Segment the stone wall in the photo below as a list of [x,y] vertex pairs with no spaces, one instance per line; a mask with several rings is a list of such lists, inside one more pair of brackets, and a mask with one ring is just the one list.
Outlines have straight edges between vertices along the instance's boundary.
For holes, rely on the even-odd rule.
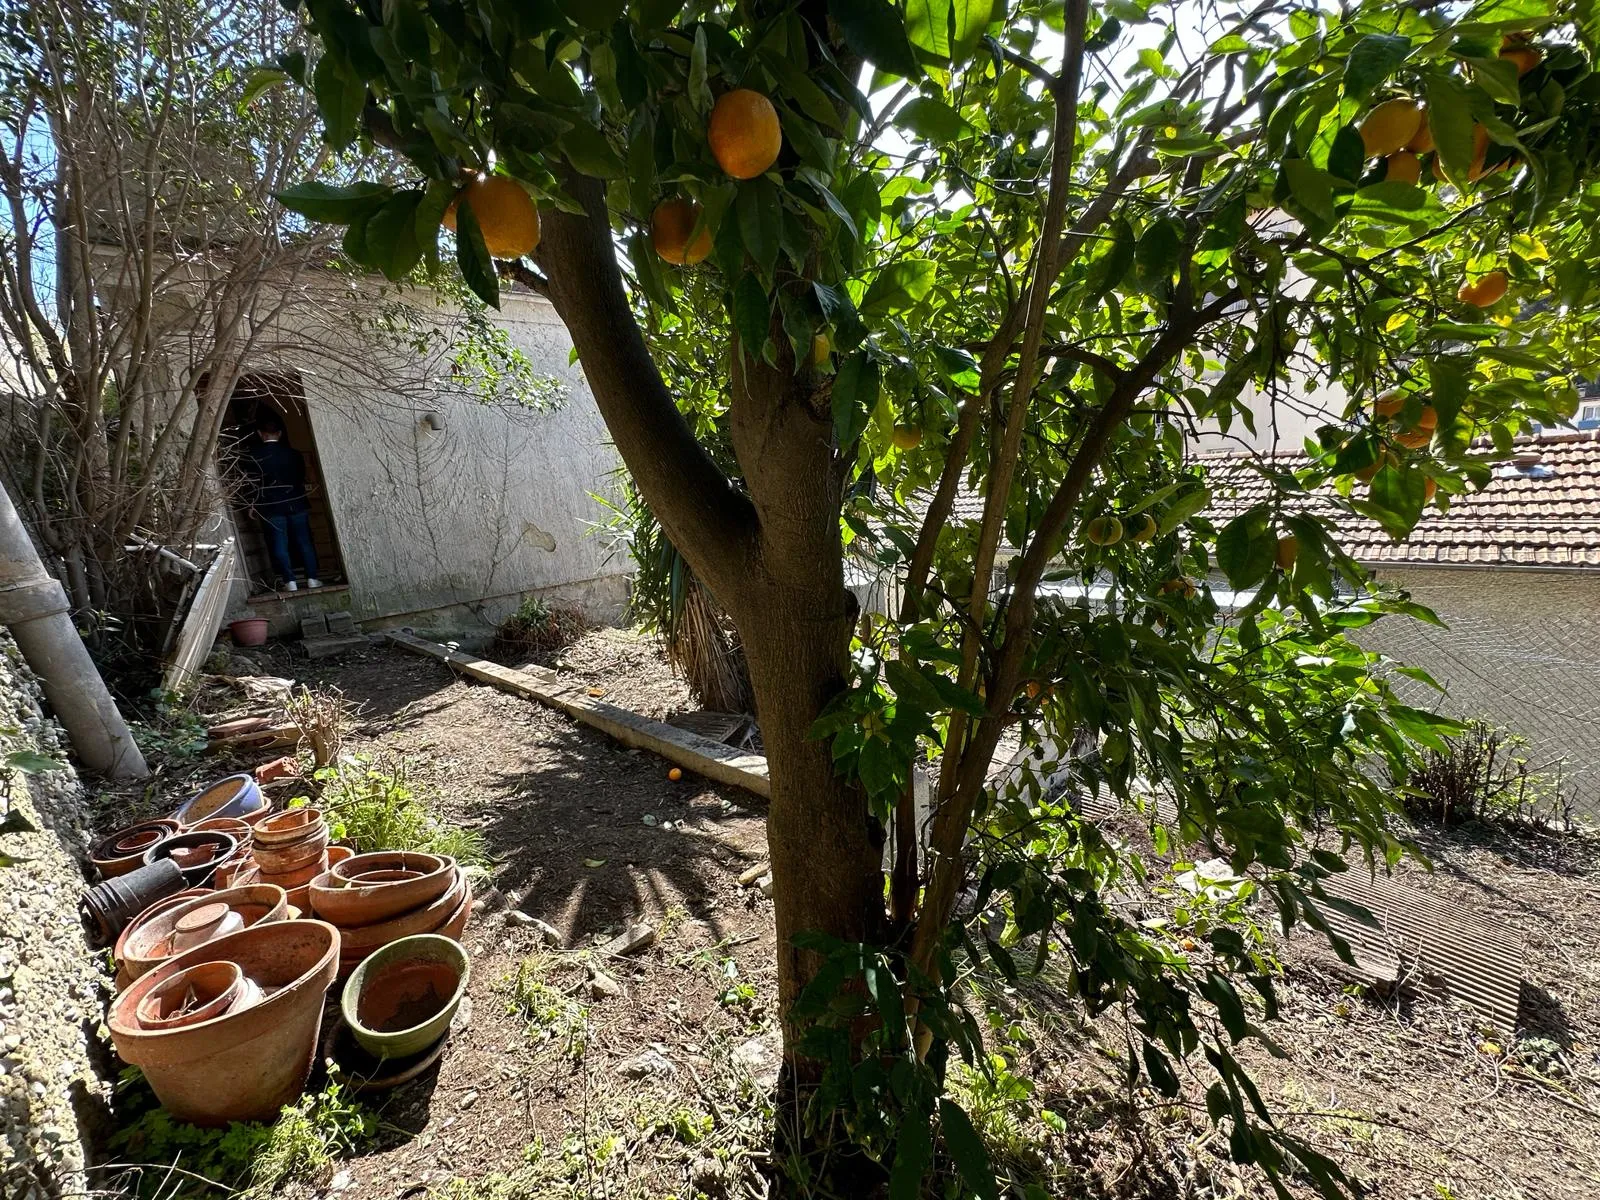
[[[16,861],[0,866],[0,1195],[9,1200],[43,1200],[84,1194],[90,1114],[103,1109],[104,1086],[91,1063],[103,1010],[103,980],[76,911],[83,881],[80,865],[87,844],[85,795],[72,768],[31,775],[0,768],[0,819],[8,810],[20,813],[34,831],[0,834],[0,853]],[[8,633],[0,627],[0,754],[26,748],[65,763],[67,743],[59,727],[41,713],[39,688]]]

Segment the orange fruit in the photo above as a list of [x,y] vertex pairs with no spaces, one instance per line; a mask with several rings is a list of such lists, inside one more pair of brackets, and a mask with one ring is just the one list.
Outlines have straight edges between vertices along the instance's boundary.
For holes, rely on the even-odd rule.
[[1421,125],[1423,114],[1422,106],[1407,98],[1397,98],[1381,102],[1369,112],[1358,128],[1363,141],[1367,159],[1385,157],[1402,149],[1416,136]]
[[540,220],[533,199],[522,185],[507,176],[492,175],[469,182],[451,202],[443,217],[443,225],[452,230],[456,230],[456,210],[460,203],[468,204],[476,218],[489,254],[496,259],[516,259],[530,253],[537,247],[541,235]]
[[811,361],[814,366],[820,366],[827,362],[832,352],[831,338],[825,331],[815,335],[812,342]]
[[1100,546],[1113,546],[1122,539],[1123,527],[1121,521],[1113,516],[1102,516],[1091,520],[1085,528],[1085,535],[1092,544]]
[[1508,278],[1503,270],[1495,270],[1482,275],[1479,279],[1462,284],[1458,291],[1458,297],[1462,302],[1482,308],[1491,307],[1505,296],[1508,286]]
[[702,212],[701,205],[683,197],[674,197],[662,201],[652,213],[650,225],[652,245],[662,259],[676,265],[696,265],[710,255],[713,247],[713,240],[709,228],[702,228],[697,236],[691,237]]
[[1437,485],[1435,480],[1429,478],[1424,481],[1424,489],[1425,503],[1432,502],[1437,492]]
[[1425,154],[1434,150],[1435,146],[1430,123],[1426,110],[1421,115],[1419,127],[1416,133],[1403,147],[1406,151],[1419,155]]
[[1539,65],[1542,60],[1542,53],[1539,49],[1529,46],[1516,46],[1500,51],[1498,58],[1516,63],[1519,78],[1525,75]]
[[906,425],[896,425],[891,434],[891,443],[900,450],[909,450],[914,449],[920,445],[923,439],[923,431],[918,427]]
[[754,178],[768,170],[776,160],[782,145],[781,129],[775,108],[767,97],[750,89],[736,89],[725,94],[715,102],[709,121],[708,140],[714,157],[725,172],[736,179]]
[[1397,461],[1392,451],[1384,450],[1379,455],[1375,462],[1356,471],[1355,475],[1358,480],[1369,483],[1383,470]]
[[1437,426],[1437,411],[1430,406],[1425,406],[1420,412],[1417,422],[1409,430],[1397,435],[1395,440],[1401,445],[1409,449],[1421,449],[1428,445]]
[[1147,543],[1154,539],[1159,529],[1158,523],[1150,513],[1144,513],[1139,516],[1139,525],[1129,536],[1134,543],[1143,544]]
[[1042,686],[1036,681],[1029,680],[1025,686],[1025,693],[1029,699],[1037,699],[1042,694],[1043,690]]
[[1489,135],[1486,127],[1481,124],[1474,124],[1473,131],[1473,156],[1469,172],[1469,180],[1474,181],[1482,177],[1485,173],[1484,165],[1490,141]]
[[1385,159],[1385,181],[1395,181],[1413,184],[1419,183],[1421,176],[1421,161],[1415,153],[1405,150],[1396,152]]
[[682,779],[683,773],[681,769],[677,767],[672,767],[667,773],[669,781],[677,782]]
[[1167,580],[1161,586],[1160,590],[1163,595],[1181,594],[1185,599],[1191,599],[1197,594],[1197,588],[1193,580],[1185,576]]
[[1277,565],[1281,570],[1288,571],[1293,567],[1298,553],[1298,540],[1293,535],[1280,537],[1276,542],[1275,559]]
[[1403,409],[1405,402],[1405,397],[1403,393],[1398,391],[1389,391],[1379,396],[1374,403],[1374,413],[1377,418],[1386,420],[1391,419]]

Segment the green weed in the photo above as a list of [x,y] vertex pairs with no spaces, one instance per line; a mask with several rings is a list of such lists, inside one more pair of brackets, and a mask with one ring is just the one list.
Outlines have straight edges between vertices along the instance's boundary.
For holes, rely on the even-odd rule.
[[589,1029],[589,1009],[548,982],[549,962],[547,956],[535,955],[524,960],[509,981],[510,1010],[526,1017],[530,1035],[540,1042],[558,1046],[564,1056],[575,1061],[582,1058],[587,1048]]
[[313,777],[321,787],[319,802],[335,837],[349,839],[363,850],[396,850],[448,855],[465,867],[486,868],[491,864],[483,834],[448,823],[437,816],[434,807],[411,783],[407,761],[402,755],[375,762],[370,756],[358,755],[341,759],[337,764],[317,771]]

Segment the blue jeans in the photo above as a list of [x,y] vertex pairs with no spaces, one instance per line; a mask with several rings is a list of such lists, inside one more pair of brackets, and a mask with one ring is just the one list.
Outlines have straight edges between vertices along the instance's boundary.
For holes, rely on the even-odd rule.
[[280,578],[285,581],[294,581],[295,577],[291,556],[291,547],[309,579],[318,576],[318,562],[306,512],[286,514],[261,514],[262,527],[271,561]]

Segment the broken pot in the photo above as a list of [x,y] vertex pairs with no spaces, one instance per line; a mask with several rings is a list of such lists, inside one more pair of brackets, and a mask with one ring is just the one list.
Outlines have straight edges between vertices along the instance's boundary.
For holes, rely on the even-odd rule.
[[400,1058],[419,1053],[444,1037],[470,979],[470,966],[465,950],[454,939],[435,935],[417,935],[396,940],[371,954],[356,968],[345,985],[341,997],[341,1012],[361,1046],[379,1059]]
[[[324,997],[338,969],[340,942],[338,929],[319,921],[289,921],[251,926],[173,957],[136,981],[113,1002],[108,1021],[116,1051],[126,1062],[140,1067],[164,1107],[178,1120],[211,1127],[244,1120],[269,1120],[301,1094],[313,1062]],[[233,962],[261,992],[261,999],[248,1007],[174,1029],[149,1030],[138,1022],[139,1007],[152,992],[187,968],[208,962]]]

